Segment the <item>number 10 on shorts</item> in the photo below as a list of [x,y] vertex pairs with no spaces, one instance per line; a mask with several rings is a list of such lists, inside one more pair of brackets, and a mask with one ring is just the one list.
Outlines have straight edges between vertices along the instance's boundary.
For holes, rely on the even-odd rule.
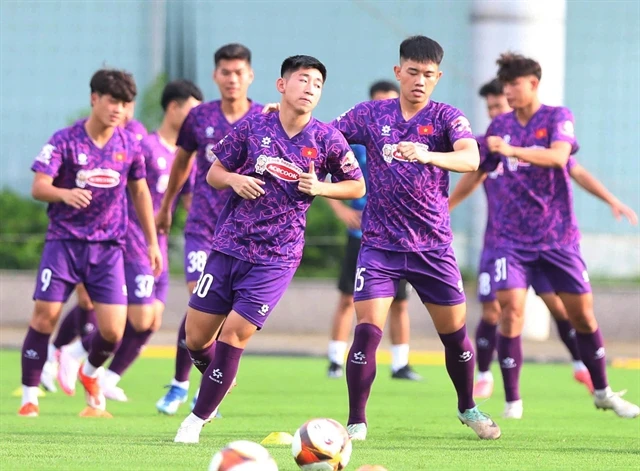
[[364,268],[358,267],[356,271],[354,290],[356,292],[360,292],[364,288],[364,284],[365,280],[364,279],[363,274],[366,270],[366,268]]

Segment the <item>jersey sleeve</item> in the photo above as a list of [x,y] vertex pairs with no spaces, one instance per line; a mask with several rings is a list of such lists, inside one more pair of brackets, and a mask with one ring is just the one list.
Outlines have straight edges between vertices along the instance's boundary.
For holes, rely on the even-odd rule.
[[330,123],[331,126],[339,130],[350,144],[364,144],[367,124],[369,115],[369,109],[366,105],[366,103],[360,103],[345,112]]
[[216,158],[229,171],[233,172],[239,169],[245,163],[247,156],[247,141],[251,127],[249,119],[244,119],[225,137],[212,147],[212,151],[214,155],[214,162]]
[[579,147],[575,134],[575,124],[573,115],[569,109],[564,107],[558,107],[554,113],[551,125],[551,131],[550,142],[568,142],[571,146],[571,154],[574,154],[578,151]]
[[346,140],[340,133],[336,133],[331,139],[327,150],[326,169],[326,173],[330,174],[333,183],[347,180],[357,180],[363,177],[358,161]]
[[140,142],[136,139],[131,145],[132,153],[132,162],[129,171],[128,176],[128,180],[138,180],[146,178],[147,173],[146,169],[145,158]]
[[31,167],[32,172],[36,172],[43,173],[53,178],[57,177],[63,162],[66,146],[66,141],[61,131],[57,133],[55,133],[44,146],[36,157]]
[[176,144],[188,152],[194,152],[198,146],[196,132],[196,120],[197,106],[190,111],[182,125],[179,132]]
[[471,127],[469,120],[464,115],[461,111],[451,106],[444,115],[446,132],[452,146],[457,141],[461,139],[475,139]]

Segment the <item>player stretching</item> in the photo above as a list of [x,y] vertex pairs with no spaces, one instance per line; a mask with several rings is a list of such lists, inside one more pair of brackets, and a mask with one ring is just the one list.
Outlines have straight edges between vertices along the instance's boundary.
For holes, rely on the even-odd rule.
[[48,341],[58,319],[62,306],[77,283],[83,282],[93,302],[99,327],[92,340],[88,357],[78,374],[85,389],[88,406],[99,414],[105,409],[105,399],[97,380],[98,369],[109,357],[122,337],[126,321],[126,307],[127,301],[122,248],[128,219],[126,197],[128,188],[143,229],[148,246],[148,254],[155,276],[162,270],[162,260],[154,226],[151,198],[145,179],[145,169],[139,143],[133,134],[119,128],[126,103],[131,102],[137,93],[132,75],[116,70],[98,70],[90,81],[92,111],[88,120],[57,132],[43,148],[31,168],[35,173],[32,189],[33,198],[48,202],[49,223],[34,295],[35,307],[22,350],[22,373],[23,397],[19,415],[36,417],[39,413],[37,394],[42,368],[46,358]]
[[[353,306],[353,293],[357,259],[361,244],[362,231],[361,226],[362,211],[366,202],[366,197],[351,201],[348,205],[335,200],[327,200],[338,218],[348,226],[348,239],[338,284],[340,298],[334,315],[328,351],[329,365],[327,375],[332,378],[342,377],[348,338],[352,327]],[[409,347],[410,323],[407,300],[410,288],[405,280],[400,280],[390,311],[390,323],[392,363],[392,378],[398,379],[417,380],[423,379],[409,365]],[[378,81],[371,86],[369,93],[371,100],[381,100],[399,98],[399,89],[396,83],[385,81]],[[361,145],[353,145],[352,148],[366,180],[366,149]]]
[[[451,210],[483,183],[488,205],[488,217],[483,252],[480,263],[478,282],[478,297],[482,305],[482,318],[476,330],[476,348],[478,371],[474,392],[474,397],[485,398],[491,396],[494,382],[490,367],[495,350],[497,326],[500,313],[500,305],[497,300],[492,276],[495,275],[495,263],[490,257],[491,247],[495,247],[495,224],[493,220],[500,204],[504,199],[500,194],[501,176],[505,173],[500,163],[497,169],[488,175],[481,170],[466,174],[462,177],[451,194],[449,204]],[[581,360],[574,330],[570,322],[565,308],[548,279],[540,270],[535,270],[530,281],[535,291],[544,301],[556,323],[560,337],[572,356],[575,379],[584,384],[593,393],[593,386],[587,368]],[[626,216],[632,224],[637,224],[637,217],[633,211],[618,200],[594,177],[570,156],[567,167],[570,176],[583,188],[610,205],[614,215],[618,218],[622,215]],[[501,114],[511,112],[500,81],[495,79],[481,87],[479,93],[486,101],[488,113],[492,119]],[[481,144],[481,163],[486,157],[487,150],[484,136],[476,138]],[[519,411],[512,408],[510,412],[516,415]]]
[[[263,326],[289,284],[301,260],[303,247],[306,213],[315,195],[338,199],[356,199],[365,194],[364,180],[351,150],[342,135],[333,128],[314,119],[311,115],[320,98],[326,77],[326,70],[323,64],[311,56],[291,56],[283,62],[276,89],[282,94],[280,113],[254,115],[244,120],[212,150],[217,158],[209,171],[207,181],[217,189],[232,188],[234,193],[224,208],[217,225],[212,249],[201,277],[190,300],[186,324],[187,344],[195,364],[203,373],[201,390],[192,413],[183,421],[175,438],[176,442],[197,443],[203,426],[220,404],[235,378],[242,353],[252,335]],[[334,183],[322,182],[327,174],[331,174]],[[214,336],[222,325],[219,339],[214,342]]]
[[400,65],[393,68],[401,90],[400,99],[360,103],[333,122],[351,144],[363,144],[367,148],[369,184],[368,201],[363,213],[363,238],[357,266],[354,297],[358,324],[348,357],[347,372],[349,407],[348,431],[353,440],[364,440],[367,434],[366,405],[376,373],[375,357],[388,311],[400,280],[405,279],[413,286],[428,310],[445,348],[446,366],[458,396],[458,418],[484,439],[499,439],[500,429],[488,416],[478,410],[473,400],[474,351],[466,331],[466,306],[461,277],[453,251],[447,196],[450,171],[469,172],[476,170],[479,162],[478,148],[467,119],[455,108],[429,99],[442,73],[439,68],[444,52],[438,43],[424,36],[413,36],[400,44]]
[[[213,160],[212,147],[233,129],[234,124],[245,117],[260,112],[262,107],[248,99],[247,94],[254,77],[251,65],[251,51],[241,44],[228,44],[217,50],[214,56],[215,69],[212,77],[220,89],[221,99],[202,104],[191,111],[181,127],[177,142],[178,148],[165,195],[156,218],[159,233],[168,233],[171,223],[171,214],[175,199],[191,173],[194,154],[197,162],[192,205],[185,226],[185,273],[188,289],[191,294],[203,269],[212,243],[215,225],[222,208],[231,194],[231,190],[221,191],[214,189],[206,183],[207,172]],[[175,373],[167,392],[155,405],[160,412],[171,415],[175,414],[179,406],[187,400],[189,385],[189,374],[193,364],[185,345],[185,317],[182,321],[178,334]]]
[[570,156],[578,150],[572,113],[566,108],[547,106],[540,103],[537,93],[542,68],[535,60],[509,52],[498,59],[498,77],[503,84],[506,97],[513,111],[496,117],[487,130],[487,145],[490,153],[481,168],[486,172],[493,172],[502,164],[501,191],[504,196],[495,216],[496,246],[491,255],[494,262],[494,280],[501,311],[497,345],[498,356],[503,377],[506,397],[505,416],[521,418],[523,406],[519,391],[519,375],[523,360],[521,338],[526,291],[533,273],[538,269],[547,277],[553,289],[560,297],[575,330],[580,356],[589,371],[595,389],[594,401],[597,408],[612,410],[621,417],[636,417],[640,412],[639,408],[612,391],[607,381],[604,342],[593,312],[593,299],[587,271],[579,248],[580,236],[573,208],[571,184],[567,164]]

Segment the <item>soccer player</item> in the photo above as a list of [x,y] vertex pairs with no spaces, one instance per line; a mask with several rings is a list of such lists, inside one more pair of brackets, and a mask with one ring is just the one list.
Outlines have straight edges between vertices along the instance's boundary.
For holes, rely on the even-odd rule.
[[90,82],[92,111],[88,121],[58,131],[43,148],[31,168],[35,173],[32,191],[34,198],[48,203],[49,224],[34,293],[35,307],[22,350],[22,373],[23,397],[19,416],[37,416],[39,412],[37,394],[42,368],[46,359],[48,342],[59,316],[62,306],[77,283],[83,282],[93,302],[99,326],[92,340],[88,357],[78,374],[85,389],[88,407],[98,414],[105,409],[105,399],[97,380],[98,369],[109,357],[122,337],[126,321],[126,291],[122,249],[128,217],[126,195],[129,191],[145,235],[151,267],[158,276],[162,268],[162,259],[155,231],[151,198],[145,179],[145,169],[139,143],[133,134],[119,128],[125,105],[135,97],[136,87],[132,76],[126,72],[102,69],[95,73]]
[[446,367],[458,395],[458,418],[483,439],[498,439],[501,430],[487,415],[479,411],[473,400],[474,351],[466,331],[466,307],[462,281],[453,250],[447,198],[450,171],[469,172],[476,170],[479,162],[478,148],[468,121],[458,109],[429,99],[443,72],[439,68],[444,52],[438,42],[423,36],[412,36],[400,44],[400,65],[393,68],[401,90],[399,99],[360,103],[333,122],[350,143],[366,145],[368,159],[368,201],[363,214],[363,237],[357,265],[354,297],[358,324],[349,354],[346,373],[349,393],[349,416],[347,428],[352,439],[365,440],[367,432],[366,407],[376,372],[375,356],[389,309],[400,279],[405,279],[413,286],[428,310],[445,348]]
[[[251,66],[251,50],[240,44],[228,44],[215,51],[213,79],[219,88],[221,99],[202,104],[191,111],[182,126],[177,141],[178,148],[162,204],[156,216],[156,223],[160,233],[168,233],[171,223],[171,213],[176,197],[190,175],[194,158],[197,162],[193,193],[192,207],[188,215],[185,227],[185,273],[188,291],[192,293],[203,269],[212,243],[215,225],[222,208],[231,194],[232,190],[216,190],[207,184],[206,176],[213,159],[212,147],[231,131],[240,119],[261,112],[262,106],[249,99],[247,95],[254,76]],[[170,415],[175,414],[179,406],[187,400],[189,385],[189,374],[193,364],[185,345],[185,314],[178,333],[177,350],[174,376],[167,392],[156,404],[158,411]]]
[[580,356],[589,371],[595,390],[593,397],[596,408],[613,410],[619,417],[638,417],[640,409],[611,390],[607,380],[604,342],[593,312],[593,300],[587,269],[580,252],[580,236],[573,208],[571,184],[567,166],[570,156],[578,150],[573,116],[568,108],[542,105],[537,95],[542,69],[536,61],[518,54],[506,53],[498,59],[498,78],[502,82],[509,105],[515,111],[495,117],[486,134],[489,153],[481,168],[485,172],[493,172],[501,163],[503,172],[499,189],[501,205],[497,209],[495,224],[496,244],[491,254],[494,264],[493,278],[501,311],[497,344],[498,357],[504,382],[506,399],[505,416],[521,418],[523,406],[519,390],[519,375],[523,360],[521,338],[526,291],[535,270],[541,271],[559,296],[575,329]]
[[[474,387],[474,397],[485,398],[491,396],[494,382],[490,367],[495,350],[497,326],[500,313],[500,305],[497,300],[492,277],[495,271],[494,261],[490,259],[491,247],[495,246],[495,225],[493,221],[500,205],[500,180],[505,171],[499,163],[497,170],[488,174],[481,170],[465,174],[457,184],[450,197],[449,204],[451,210],[483,183],[489,210],[483,253],[479,269],[478,286],[478,297],[482,305],[482,318],[476,330],[476,347],[478,370],[477,381]],[[560,337],[571,354],[574,371],[574,378],[585,385],[593,394],[593,386],[587,368],[581,360],[574,329],[571,325],[565,307],[548,280],[540,270],[536,270],[532,273],[531,284],[535,291],[544,301],[556,323]],[[568,161],[568,171],[570,176],[582,187],[611,206],[612,213],[618,218],[623,214],[633,224],[637,224],[637,217],[632,209],[623,204],[583,167],[575,162],[572,155]],[[481,86],[479,93],[486,101],[488,114],[492,119],[501,114],[512,111],[503,92],[503,85],[497,78]],[[481,162],[485,159],[487,150],[483,135],[476,139],[481,143]],[[514,414],[520,412],[512,408],[510,412]]]
[[[352,326],[352,318],[354,310],[353,293],[358,253],[360,249],[362,233],[361,226],[362,211],[366,202],[366,196],[346,204],[332,199],[327,200],[338,218],[348,226],[348,239],[338,284],[340,298],[334,315],[328,351],[329,365],[327,375],[332,378],[342,378],[347,342]],[[409,347],[410,323],[407,300],[410,288],[405,280],[400,280],[390,311],[390,323],[392,363],[392,378],[398,379],[417,380],[423,379],[409,366]],[[399,89],[396,83],[383,80],[374,83],[370,88],[369,95],[372,100],[382,100],[398,98]],[[366,149],[361,145],[353,145],[352,148],[366,180]]]
[[[215,159],[206,180],[217,189],[231,188],[234,193],[225,205],[216,228],[212,249],[201,277],[190,300],[186,323],[187,345],[196,365],[203,375],[200,393],[193,411],[182,423],[175,438],[176,442],[197,443],[203,426],[219,405],[234,381],[243,350],[257,329],[261,329],[288,286],[301,260],[303,247],[306,213],[315,195],[339,199],[356,199],[365,194],[364,179],[353,154],[344,138],[337,130],[312,118],[311,113],[319,101],[326,78],[326,67],[314,57],[302,55],[285,58],[275,87],[282,96],[279,113],[258,114],[241,121],[236,128],[212,149]],[[323,181],[327,174],[331,174],[333,183]],[[215,334],[222,325],[220,335],[214,343]]]
[[[127,397],[123,390],[117,385],[122,375],[135,361],[153,333],[159,329],[166,301],[169,281],[168,260],[168,240],[166,234],[159,234],[158,240],[165,262],[161,276],[155,279],[146,255],[147,247],[140,223],[133,212],[131,199],[129,202],[129,211],[130,217],[126,237],[124,256],[124,262],[128,296],[128,319],[122,342],[100,382],[107,398],[123,402],[127,401]],[[190,110],[201,103],[203,96],[201,90],[192,82],[185,80],[179,80],[168,83],[164,88],[161,99],[161,105],[164,112],[163,120],[158,130],[144,138],[141,143],[147,174],[147,182],[151,192],[154,210],[158,210],[169,179],[169,174],[175,155],[178,133]],[[181,196],[182,201],[188,211],[191,200],[189,179],[182,189]]]

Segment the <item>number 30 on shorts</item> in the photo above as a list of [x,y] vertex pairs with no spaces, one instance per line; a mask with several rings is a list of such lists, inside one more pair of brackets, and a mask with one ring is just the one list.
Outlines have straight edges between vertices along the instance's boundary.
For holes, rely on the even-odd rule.
[[364,287],[365,280],[363,275],[366,270],[366,268],[364,268],[358,267],[356,271],[354,290],[356,292],[361,292]]
[[194,294],[201,298],[205,298],[213,282],[213,275],[206,273],[202,272],[193,291]]

